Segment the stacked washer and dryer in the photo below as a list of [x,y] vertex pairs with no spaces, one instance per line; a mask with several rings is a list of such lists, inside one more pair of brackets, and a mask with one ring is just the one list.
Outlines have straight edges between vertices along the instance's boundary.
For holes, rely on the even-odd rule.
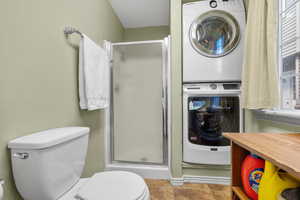
[[205,0],[203,1],[188,3],[183,5],[183,106],[183,161],[188,163],[222,165],[230,165],[230,142],[221,135],[225,132],[243,132],[243,114],[240,103],[240,94],[241,76],[243,57],[243,49],[245,25],[246,18],[243,0]]

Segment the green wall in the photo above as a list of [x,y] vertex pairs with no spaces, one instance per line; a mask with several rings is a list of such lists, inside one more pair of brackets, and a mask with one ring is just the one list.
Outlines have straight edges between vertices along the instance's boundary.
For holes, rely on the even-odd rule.
[[248,132],[256,133],[258,132],[275,133],[300,132],[300,126],[284,123],[280,123],[272,121],[266,120],[258,120],[255,113],[249,110],[248,109],[245,113],[245,131]]
[[171,168],[172,176],[176,178],[182,177],[182,123],[182,38],[182,25],[181,21],[182,11],[181,0],[170,0],[170,16],[171,46],[171,118],[172,122],[171,131]]
[[231,175],[231,170],[229,167],[217,166],[219,167],[212,166],[208,166],[202,165],[204,166],[199,165],[195,165],[195,167],[184,167],[183,170],[183,175],[188,176],[205,176],[222,177],[230,177]]
[[156,27],[152,27],[134,28],[129,28],[125,29],[124,34],[124,41],[135,41],[154,40],[160,40],[166,37],[170,34],[170,27],[168,26],[160,26]]
[[[78,36],[74,35],[67,39],[63,35],[62,31],[65,25],[70,25],[78,28],[100,44],[103,39],[114,41],[150,40],[159,39],[171,33],[172,37],[171,68],[172,122],[171,143],[172,155],[171,160],[173,177],[179,177],[183,175],[206,175],[219,176],[228,175],[228,169],[213,169],[201,166],[182,167],[182,35],[181,30],[182,0],[170,0],[171,10],[170,16],[171,22],[170,27],[152,27],[124,30],[109,4],[106,0],[90,0],[85,2],[66,0],[55,0],[44,2],[36,0],[16,1],[2,1],[0,7],[0,20],[1,24],[0,39],[0,122],[0,178],[4,178],[6,182],[5,186],[6,200],[14,200],[19,199],[14,188],[11,170],[9,152],[6,147],[8,141],[14,138],[49,128],[75,125],[88,126],[92,129],[86,168],[83,176],[89,176],[98,171],[103,170],[104,166],[104,140],[103,136],[104,128],[104,113],[100,111],[87,112],[79,110],[78,103],[77,82],[78,48]],[[246,112],[246,131],[285,132],[291,132],[300,131],[299,127],[264,121],[258,121],[252,113]]]
[[0,126],[0,178],[5,178],[5,200],[14,200],[19,199],[14,187],[10,163],[10,156],[6,146],[9,140],[38,131],[55,127],[72,126],[87,126],[91,127],[90,141],[86,168],[83,176],[88,176],[104,168],[104,140],[103,136],[104,128],[104,113],[100,111],[87,112],[79,110],[78,101],[77,76],[78,60],[78,35],[73,35],[67,40],[63,33],[63,28],[67,25],[74,26],[99,43],[104,39],[114,41],[121,41],[123,36],[123,28],[108,2],[104,0],[75,1],[71,0],[53,0],[49,1],[31,0],[8,0],[0,2],[0,22],[1,26],[0,37]]

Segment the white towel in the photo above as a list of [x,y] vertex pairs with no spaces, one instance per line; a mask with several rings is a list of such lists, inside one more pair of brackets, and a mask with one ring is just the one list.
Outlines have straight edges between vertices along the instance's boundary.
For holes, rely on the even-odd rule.
[[84,34],[80,41],[79,62],[79,88],[80,108],[83,109],[93,110],[106,108],[108,105],[108,99],[109,89],[108,91],[109,83],[109,59],[106,51],[99,46],[85,35]]

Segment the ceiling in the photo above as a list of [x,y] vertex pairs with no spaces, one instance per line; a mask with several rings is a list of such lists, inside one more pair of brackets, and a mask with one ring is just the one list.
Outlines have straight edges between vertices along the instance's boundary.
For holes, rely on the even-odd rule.
[[158,26],[162,26],[169,25],[169,0],[110,0],[111,5],[119,18],[122,24],[126,28],[136,28],[141,27]]

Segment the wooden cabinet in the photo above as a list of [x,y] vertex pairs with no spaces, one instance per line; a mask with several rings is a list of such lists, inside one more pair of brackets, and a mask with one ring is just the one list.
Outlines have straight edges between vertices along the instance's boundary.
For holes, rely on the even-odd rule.
[[290,134],[254,133],[244,133],[240,134],[234,133],[225,133],[224,136],[231,140],[232,168],[232,200],[246,200],[250,199],[245,195],[242,188],[241,173],[241,166],[244,159],[250,152],[254,153],[266,160],[268,160],[278,167],[286,171],[290,174],[296,178],[300,180],[300,133]]

